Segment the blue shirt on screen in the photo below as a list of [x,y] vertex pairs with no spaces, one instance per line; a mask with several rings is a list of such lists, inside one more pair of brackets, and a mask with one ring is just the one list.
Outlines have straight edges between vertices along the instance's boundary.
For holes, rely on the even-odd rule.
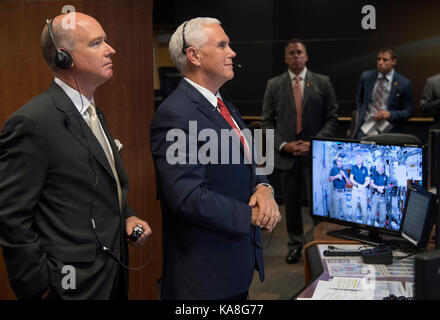
[[380,174],[376,171],[375,171],[372,176],[372,180],[373,180],[375,185],[378,186],[386,186],[387,184],[387,180],[388,178],[385,173],[381,174]]
[[[336,189],[344,189],[346,184],[346,181],[343,177],[341,180],[337,179],[333,180],[333,187]],[[341,172],[339,171],[343,171],[347,177],[348,175],[348,174],[346,170],[342,168],[338,169],[337,166],[333,166],[330,172],[329,176],[331,177],[335,176]]]
[[353,165],[351,172],[352,175],[353,173],[354,179],[355,181],[361,185],[365,183],[365,179],[368,175],[368,169],[364,166],[362,165],[359,169],[357,165]]

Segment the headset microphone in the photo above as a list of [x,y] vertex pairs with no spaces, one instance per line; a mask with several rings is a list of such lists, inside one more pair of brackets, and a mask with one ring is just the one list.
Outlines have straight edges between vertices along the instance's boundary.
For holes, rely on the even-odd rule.
[[72,115],[72,113],[66,113],[64,116],[64,123],[67,129],[68,127],[69,129],[70,124],[70,120],[72,119],[70,119]]
[[242,66],[241,64],[233,63],[233,65],[239,68],[243,67]]

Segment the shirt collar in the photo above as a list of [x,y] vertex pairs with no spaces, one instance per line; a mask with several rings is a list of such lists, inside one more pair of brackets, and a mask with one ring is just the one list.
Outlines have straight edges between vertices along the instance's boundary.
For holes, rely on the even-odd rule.
[[[301,80],[304,80],[306,75],[307,69],[307,67],[305,67],[299,75]],[[289,69],[288,70],[289,76],[292,81],[294,80],[296,75]]]
[[383,73],[379,72],[378,73],[377,79],[379,79],[383,77],[385,77],[388,81],[388,83],[391,83],[392,80],[394,75],[394,67],[388,74],[384,75]]
[[85,96],[81,94],[75,89],[71,87],[59,78],[55,77],[54,81],[58,85],[59,85],[68,96],[71,100],[75,106],[82,115],[86,115],[88,106],[92,103],[94,103],[94,99],[92,96],[92,100],[88,100]]
[[199,91],[214,107],[217,107],[217,97],[221,99],[222,99],[220,94],[219,93],[218,91],[216,95],[215,95],[209,90],[201,86],[196,83],[185,77],[184,78],[185,80]]

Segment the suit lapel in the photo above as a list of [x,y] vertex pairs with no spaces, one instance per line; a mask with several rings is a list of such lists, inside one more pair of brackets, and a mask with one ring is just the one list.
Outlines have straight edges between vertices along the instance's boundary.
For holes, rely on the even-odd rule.
[[283,94],[287,95],[287,97],[291,105],[291,106],[290,110],[295,113],[296,113],[296,106],[294,97],[293,92],[292,80],[290,77],[288,72],[286,71],[284,74],[282,82],[282,87],[281,94]]
[[100,165],[113,177],[113,174],[110,165],[104,152],[99,142],[84,119],[68,96],[65,93],[54,81],[48,90],[55,102],[56,108],[64,113],[64,118],[65,126],[78,142],[91,153]]
[[312,93],[313,77],[312,73],[308,70],[307,69],[306,74],[304,81],[304,86],[302,104],[302,110],[304,111],[305,108],[307,104],[307,101],[311,93]]
[[[190,99],[194,103],[196,104],[196,108],[203,114],[220,130],[224,129],[231,130],[229,124],[212,104],[195,88],[185,80],[182,79],[179,85],[180,87]],[[233,143],[238,145],[244,154],[245,152],[244,148],[242,145],[237,135],[231,135]],[[227,102],[225,100],[224,102],[229,111],[236,121],[237,117],[232,114]],[[221,136],[219,134],[219,139]],[[237,123],[239,126],[241,125]]]
[[[231,130],[230,126],[220,113],[199,91],[186,81],[183,78],[179,84],[180,87],[190,99],[190,100],[196,104],[196,108],[203,114],[220,130],[224,129]],[[241,121],[237,121],[239,118],[234,110],[226,100],[224,102],[230,113],[236,122],[240,129],[245,128],[245,124]],[[243,146],[240,141],[237,135],[233,134],[235,135],[231,135],[233,143],[240,147],[246,158],[246,153]]]
[[[251,153],[251,157],[253,157],[254,149],[252,142],[252,137],[250,136],[245,135],[245,131],[242,130],[247,129],[247,128],[244,122],[238,112],[233,105],[226,101],[224,101],[224,102],[230,113],[232,117],[235,121],[242,133],[246,140],[249,147]],[[233,140],[237,143],[238,143],[245,157],[247,157],[247,154],[243,145],[238,138]],[[229,129],[229,125],[228,123],[228,127]]]
[[220,129],[225,128],[227,123],[217,110],[209,103],[199,91],[186,81],[187,80],[182,79],[179,84],[178,89],[181,89],[190,100],[195,104],[197,109],[202,113],[212,122]]
[[[196,108],[201,112],[212,122],[216,125],[219,130],[232,130],[229,124],[223,117],[217,109],[213,108],[213,107],[203,96]],[[245,152],[243,147],[237,135],[233,133],[231,136],[233,143],[240,147],[241,151]],[[226,106],[228,109],[232,117],[236,118],[231,112],[230,107],[229,109],[224,100]],[[219,137],[221,137],[221,133],[220,135]]]
[[373,99],[373,89],[377,79],[378,73],[377,75],[377,71],[374,71],[372,74],[372,75],[369,80],[367,90],[367,97],[369,97],[368,103],[367,106]]
[[111,147],[115,163],[115,167],[118,175],[121,187],[122,193],[122,207],[124,207],[128,190],[129,181],[128,180],[128,176],[126,172],[119,152],[112,136],[110,132],[105,119],[101,112],[97,107],[97,113],[101,123],[102,127]]
[[398,73],[396,72],[394,72],[393,78],[391,83],[390,86],[390,92],[386,103],[387,107],[389,107],[392,100],[392,99],[396,93],[398,86]]

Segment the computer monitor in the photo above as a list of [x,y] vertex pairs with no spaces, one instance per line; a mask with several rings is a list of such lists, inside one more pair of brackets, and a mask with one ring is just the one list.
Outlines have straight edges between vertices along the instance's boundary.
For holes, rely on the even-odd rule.
[[402,236],[417,247],[422,249],[427,246],[431,232],[434,218],[436,195],[417,185],[410,185],[407,192],[406,202],[401,229]]
[[312,195],[311,214],[313,218],[337,224],[346,225],[351,228],[328,232],[332,235],[376,245],[384,242],[384,236],[393,237],[402,239],[400,231],[405,206],[406,196],[409,185],[414,183],[426,188],[426,171],[425,167],[426,149],[425,145],[418,144],[389,143],[343,139],[323,138],[311,138]]

